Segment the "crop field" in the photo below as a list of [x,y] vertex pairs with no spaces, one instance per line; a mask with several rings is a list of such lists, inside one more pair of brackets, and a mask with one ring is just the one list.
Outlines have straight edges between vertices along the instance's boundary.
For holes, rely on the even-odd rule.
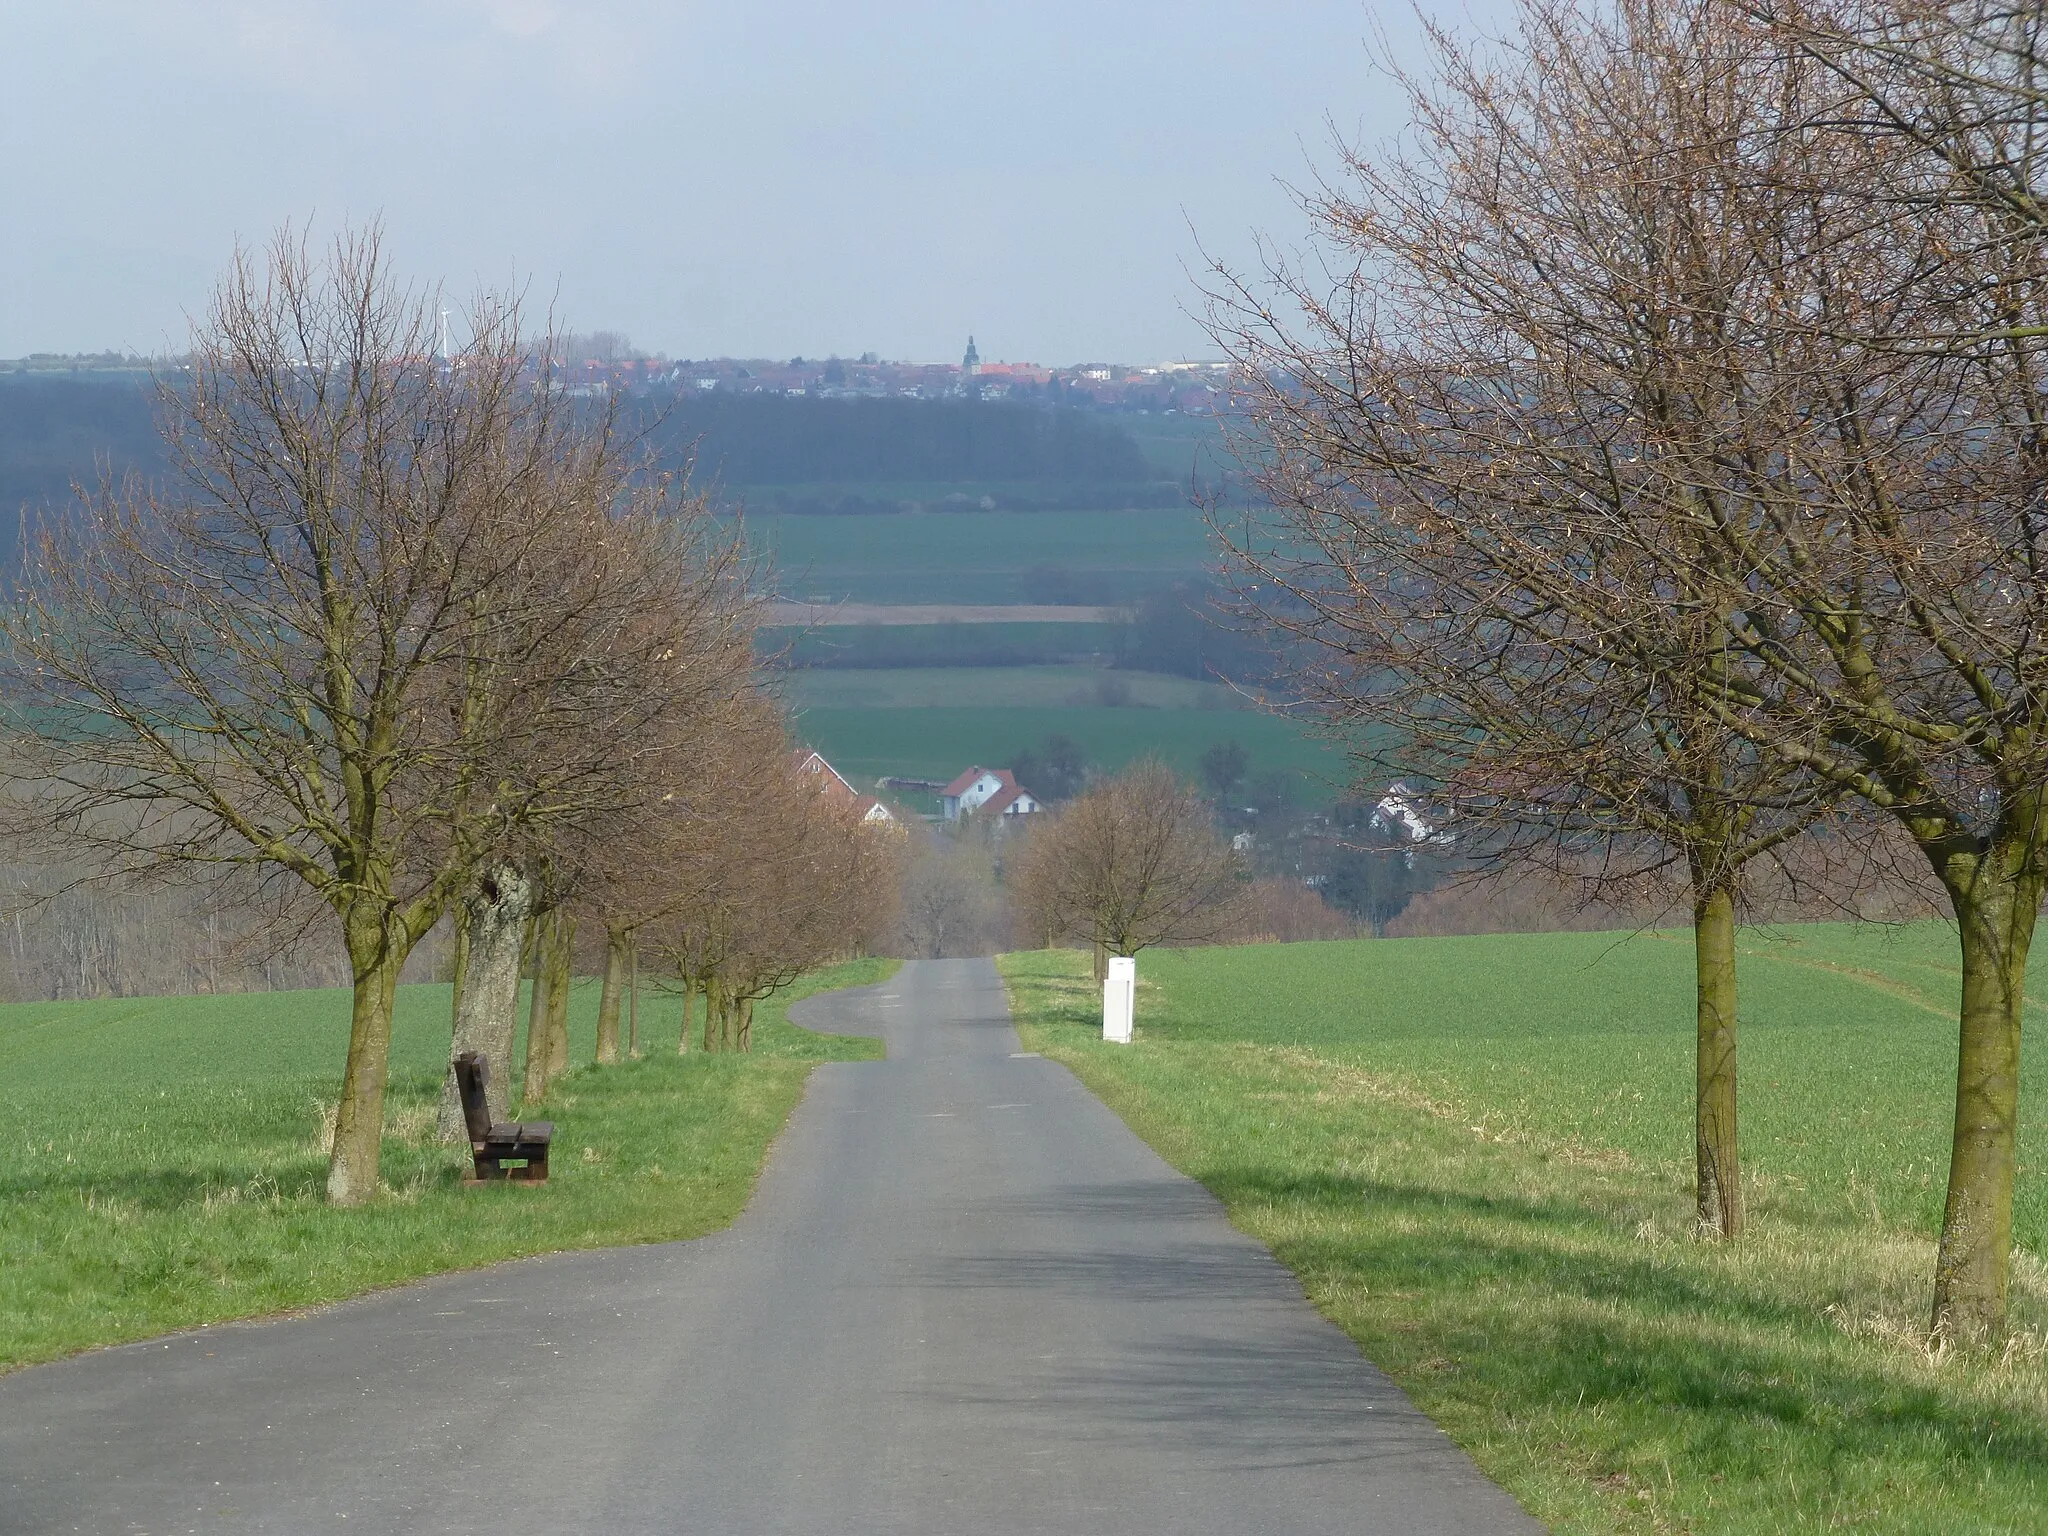
[[1746,933],[1742,942],[1742,1124],[1752,1230],[1733,1246],[1691,1235],[1691,969],[1686,935],[1526,935],[1153,952],[1142,955],[1137,1044],[1102,1046],[1084,957],[1052,951],[1003,958],[1026,1046],[1065,1060],[1173,1163],[1202,1181],[1301,1278],[1311,1297],[1537,1516],[1561,1532],[2038,1532],[2048,1487],[2048,1192],[2048,1072],[2036,1056],[2026,1075],[2013,1342],[2001,1358],[1930,1350],[1925,1330],[1953,1094],[1955,970],[1952,933],[1934,922],[1891,929],[1815,924]]
[[[817,1061],[879,1056],[876,1041],[815,1035],[786,1024],[786,1004],[810,991],[880,980],[892,963],[870,960],[820,973],[760,1007],[751,1055],[676,1055],[680,1004],[642,991],[643,1061],[570,1073],[538,1112],[558,1124],[549,1185],[460,1188],[468,1148],[437,1143],[433,1124],[449,1037],[450,989],[426,984],[399,989],[381,1199],[366,1209],[341,1212],[322,1203],[326,1164],[322,1138],[343,1061],[351,1000],[340,990],[0,1006],[0,1119],[7,1156],[0,1166],[0,1369],[183,1327],[309,1305],[431,1273],[551,1250],[687,1238],[727,1224],[743,1205],[762,1157]],[[596,984],[578,985],[570,1008],[573,1059],[587,1063],[594,1052]]]
[[995,512],[815,516],[775,515],[747,519],[749,547],[771,569],[773,589],[781,596],[804,600],[888,603],[1015,603],[1045,600],[1042,587],[1026,578],[1036,568],[1055,568],[1093,581],[1095,593],[1086,601],[1115,601],[1201,574],[1215,559],[1200,514],[1191,509],[1084,512]]
[[953,665],[979,668],[1075,664],[1088,661],[1105,662],[1114,656],[1121,629],[1116,624],[1100,622],[996,622],[971,623],[840,625],[809,628],[763,628],[756,652],[775,661],[780,669],[858,669],[929,668]]
[[1241,710],[1245,702],[1227,686],[1183,677],[1082,665],[1006,668],[943,667],[882,669],[817,668],[792,670],[778,677],[777,691],[796,708],[851,709],[953,707],[1068,708],[1101,705],[1106,691],[1140,708]]
[[1223,428],[1215,416],[1141,413],[1119,417],[1119,426],[1136,442],[1149,463],[1184,483],[1193,475],[1213,480],[1219,472],[1234,465],[1224,450]]
[[1345,772],[1341,753],[1300,723],[1260,712],[1205,709],[1062,707],[806,708],[797,716],[796,731],[857,785],[869,785],[882,774],[947,780],[971,764],[1003,767],[1020,749],[1036,747],[1047,735],[1064,734],[1080,745],[1090,763],[1112,771],[1146,755],[1157,756],[1191,778],[1202,752],[1225,740],[1236,740],[1248,753],[1251,776],[1279,770],[1299,776],[1304,798],[1326,798]]

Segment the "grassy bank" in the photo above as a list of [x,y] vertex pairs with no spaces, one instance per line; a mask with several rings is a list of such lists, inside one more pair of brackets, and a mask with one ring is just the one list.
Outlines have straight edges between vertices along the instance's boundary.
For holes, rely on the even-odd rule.
[[[540,1112],[558,1124],[549,1186],[461,1189],[467,1150],[433,1140],[434,1116],[450,1026],[446,986],[401,988],[394,1036],[383,1198],[365,1211],[325,1207],[322,1131],[345,1050],[350,1000],[343,990],[0,1006],[0,1369],[177,1328],[305,1306],[432,1273],[545,1251],[688,1238],[726,1225],[744,1204],[764,1153],[818,1061],[876,1057],[876,1041],[815,1035],[786,1023],[787,1004],[814,991],[881,980],[894,962],[863,961],[817,974],[758,1009],[751,1056],[676,1056],[680,1007],[671,999],[643,1000],[644,1060],[567,1076]],[[577,986],[570,1017],[574,1060],[588,1062],[594,1050],[595,984]]]
[[2048,1274],[2038,1260],[2048,1223],[2038,1179],[2048,1072],[2027,1073],[2015,1344],[2002,1361],[1931,1356],[1923,1341],[1953,1081],[1953,938],[1938,924],[1888,931],[1827,925],[1746,936],[1743,983],[1745,1153],[1752,1175],[1752,1235],[1730,1249],[1690,1237],[1690,957],[1675,936],[1543,935],[1147,953],[1134,1048],[1104,1047],[1084,956],[1030,953],[1003,960],[1025,1044],[1067,1062],[1165,1156],[1222,1197],[1235,1220],[1297,1272],[1311,1297],[1538,1517],[1564,1532],[2039,1532],[2048,1491]]

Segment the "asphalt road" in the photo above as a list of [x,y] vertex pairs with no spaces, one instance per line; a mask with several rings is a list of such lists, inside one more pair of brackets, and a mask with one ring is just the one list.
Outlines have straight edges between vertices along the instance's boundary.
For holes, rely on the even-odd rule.
[[1228,1223],[1208,1193],[1169,1169],[1061,1066],[1021,1054],[991,964],[912,963],[892,983],[801,1004],[807,1025],[885,1037],[889,1060],[818,1068],[749,1208],[730,1231],[690,1243],[549,1257],[442,1278],[281,1322],[233,1325],[106,1351],[0,1378],[0,1532],[500,1532],[1011,1536],[1510,1533],[1539,1529],[1303,1299],[1295,1279]]

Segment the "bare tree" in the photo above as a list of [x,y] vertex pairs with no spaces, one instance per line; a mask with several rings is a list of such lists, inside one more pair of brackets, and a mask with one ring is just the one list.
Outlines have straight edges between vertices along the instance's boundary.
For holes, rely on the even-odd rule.
[[926,958],[989,954],[1000,948],[1007,929],[1007,914],[990,839],[980,834],[983,829],[971,826],[961,831],[912,829],[904,868],[898,939],[906,952]]
[[1745,389],[1740,434],[1757,490],[1735,514],[1697,517],[1741,564],[1742,586],[1732,593],[1727,721],[1757,745],[1805,768],[1895,821],[1941,884],[1959,928],[1962,978],[1954,1132],[1931,1319],[1937,1336],[1967,1341],[2001,1333],[2007,1313],[2025,965],[2048,876],[2044,628],[2048,588],[2040,558],[2041,507],[2048,498],[2048,220],[2042,217],[2047,118],[2040,7],[1910,0],[1897,4],[1744,5],[1772,45],[1824,68],[1833,96],[1785,103],[1764,128],[1776,143],[1798,146],[1762,188],[1776,223],[1754,239],[1793,247],[1771,294],[1750,292],[1780,387],[1774,400]]
[[1932,1315],[1936,1334],[1966,1340],[2001,1333],[2007,1313],[2025,966],[2048,876],[2048,652],[2048,576],[2039,557],[2048,471],[2048,221],[2042,217],[2048,101],[2044,101],[2039,7],[1912,2],[1895,8],[1860,4],[1785,9],[1773,33],[1825,64],[1847,93],[1793,125],[1801,139],[1850,139],[1858,153],[1847,174],[1807,174],[1799,189],[1830,223],[1780,330],[1782,348],[1806,359],[1826,406],[1791,442],[1804,496],[1765,502],[1761,515],[1720,530],[1751,564],[1740,620],[1738,726],[1897,820],[1946,891],[1959,928],[1962,977],[1955,1123]]
[[168,486],[112,486],[42,532],[7,620],[19,760],[33,785],[22,820],[107,876],[255,867],[310,890],[338,926],[356,994],[327,1191],[335,1203],[360,1204],[376,1193],[393,990],[403,963],[511,829],[577,812],[610,733],[630,733],[640,703],[606,670],[586,665],[592,645],[638,597],[633,570],[614,560],[608,582],[561,584],[556,573],[590,562],[593,504],[577,499],[616,451],[608,431],[583,423],[528,365],[511,302],[480,300],[460,356],[434,358],[436,298],[397,287],[373,230],[342,235],[321,263],[287,230],[261,260],[239,256],[193,341],[190,370],[166,379],[161,402],[175,470]]
[[[535,975],[538,1032],[530,1028],[524,1097],[539,1103],[553,1078],[567,1068],[566,987],[577,915],[607,938],[606,983],[600,1006],[599,1060],[616,1061],[620,982],[632,933],[644,916],[669,899],[677,875],[670,848],[679,827],[703,828],[717,810],[691,791],[694,759],[712,751],[752,696],[752,628],[758,601],[748,594],[738,531],[719,525],[704,497],[686,494],[679,479],[645,472],[629,454],[592,459],[590,479],[575,504],[600,511],[587,522],[578,561],[553,573],[565,591],[607,591],[608,625],[564,632],[582,673],[606,680],[599,699],[632,698],[632,719],[593,717],[571,761],[553,739],[570,728],[513,745],[545,755],[501,765],[515,779],[556,784],[552,814],[506,827],[478,889],[526,890],[524,905],[500,908],[470,900],[464,909],[471,924],[495,924],[503,948],[527,917],[543,917],[549,960]],[[462,1017],[453,1050],[477,1050],[510,1066],[518,983],[516,973],[499,971]],[[443,1136],[460,1137],[460,1112],[451,1069],[442,1100]]]
[[[1426,360],[1463,327],[1475,366],[1436,382],[1388,345],[1371,301],[1361,306],[1366,341],[1322,360],[1339,378],[1364,354],[1336,456],[1361,439],[1419,483],[1439,453],[1464,459],[1470,472],[1408,510],[1429,538],[1447,534],[1557,613],[1518,612],[1503,637],[1542,633],[1541,651],[1466,659],[1541,680],[1551,665],[1587,668],[1596,729],[1568,734],[1574,752],[1615,740],[1638,708],[1763,777],[1733,786],[1732,807],[1756,807],[1774,769],[1792,769],[1895,820],[1944,887],[1960,928],[1963,970],[1956,1131],[1932,1320],[1942,1335],[1970,1338],[2002,1327],[2009,1258],[2021,986],[2027,948],[2047,876],[2039,833],[2048,785],[2038,529],[2043,481],[2042,245],[2017,235],[2005,208],[1827,77],[1798,36],[1748,25],[1735,6],[1700,0],[1677,8],[1622,4],[1611,22],[1533,2],[1506,61],[1464,59],[1445,108],[1421,104],[1436,176],[1378,175],[1371,206],[1337,211],[1338,230],[1371,253],[1349,291],[1398,309],[1403,346]],[[1523,487],[1546,474],[1558,494],[1532,498]],[[1475,539],[1447,526],[1456,519],[1485,525]]]
[[1355,743],[1364,776],[1424,784],[1458,819],[1466,855],[1573,877],[1597,901],[1675,862],[1689,887],[1696,943],[1696,1198],[1701,1229],[1732,1238],[1743,1220],[1737,1123],[1735,921],[1748,867],[1777,853],[1829,804],[1829,789],[1725,721],[1724,653],[1741,561],[1682,512],[1687,499],[1721,492],[1713,463],[1726,438],[1714,386],[1727,344],[1729,277],[1754,256],[1743,221],[1715,218],[1715,204],[1762,170],[1741,136],[1801,80],[1708,3],[1657,8],[1624,0],[1609,23],[1534,0],[1514,41],[1482,55],[1437,31],[1438,83],[1402,76],[1417,129],[1409,156],[1350,157],[1347,180],[1312,206],[1324,250],[1351,271],[1332,298],[1298,271],[1275,273],[1305,325],[1298,334],[1274,321],[1275,306],[1239,284],[1218,308],[1219,331],[1244,363],[1265,489],[1286,537],[1255,527],[1240,541],[1252,604],[1273,624],[1312,643],[1305,692]]
[[1017,901],[1035,930],[1050,938],[1073,937],[1095,949],[1099,980],[1106,955],[1132,956],[1155,944],[1204,942],[1228,930],[1246,877],[1240,860],[1216,832],[1208,805],[1159,761],[1142,761],[1098,783],[1056,812],[1037,817],[1015,862]]
[[858,804],[818,776],[798,771],[779,722],[770,717],[746,737],[733,738],[714,782],[723,801],[715,837],[679,843],[674,881],[678,899],[641,929],[643,942],[683,984],[686,1023],[693,994],[705,998],[704,1050],[747,1050],[754,1004],[810,968],[867,951],[895,920],[900,848],[895,833],[862,821]]
[[[2043,123],[2048,121],[2048,17],[2037,4],[2004,0],[1749,0],[1741,7],[1782,40],[1802,49],[1836,79],[1852,104],[1848,109],[1858,131],[1894,137],[1926,160],[1923,169],[1941,175],[1918,190],[1941,201],[1970,200],[2008,240],[2031,243],[2048,233],[2048,185],[2044,185]],[[1901,189],[1880,183],[1849,190],[1886,196]],[[2038,329],[2022,321],[2001,329],[2024,334]],[[1926,343],[1932,336],[1870,339]],[[1933,336],[1953,340],[1953,332],[1938,326]],[[1820,116],[1831,118],[1838,103],[1828,103]]]

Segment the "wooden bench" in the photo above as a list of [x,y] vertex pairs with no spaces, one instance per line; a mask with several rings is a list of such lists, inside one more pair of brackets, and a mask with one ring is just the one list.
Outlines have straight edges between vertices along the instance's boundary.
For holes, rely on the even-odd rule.
[[[549,1149],[554,1130],[552,1122],[491,1123],[486,1088],[488,1067],[486,1057],[474,1051],[456,1055],[453,1063],[474,1160],[474,1181],[507,1180],[542,1182],[547,1181]],[[522,1167],[507,1169],[507,1163],[523,1163]]]

